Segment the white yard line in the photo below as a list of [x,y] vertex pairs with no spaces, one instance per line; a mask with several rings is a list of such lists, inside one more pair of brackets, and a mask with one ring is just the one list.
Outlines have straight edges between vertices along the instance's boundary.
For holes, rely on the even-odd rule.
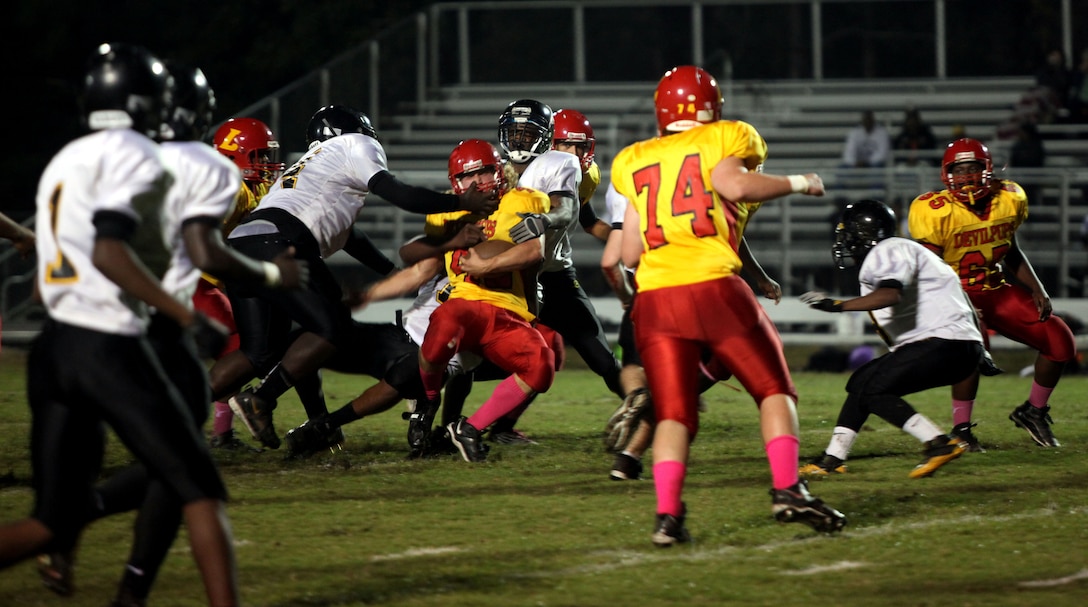
[[800,570],[784,571],[780,572],[784,575],[798,576],[823,574],[828,573],[860,568],[868,565],[868,563],[848,561],[839,561],[841,562],[825,565],[815,566]]
[[1088,569],[1084,569],[1072,575],[1049,580],[1041,580],[1020,582],[1018,586],[1036,588],[1047,587],[1051,587],[1069,584],[1079,580],[1088,579]]
[[463,548],[453,547],[431,547],[427,548],[421,548],[411,549],[403,552],[384,555],[373,555],[370,560],[375,562],[384,561],[397,560],[409,558],[433,556],[461,552],[465,550]]
[[[751,547],[725,546],[704,550],[694,547],[687,548],[680,546],[668,550],[640,551],[602,551],[595,554],[607,558],[608,562],[584,565],[560,570],[528,572],[517,576],[527,578],[551,578],[598,574],[628,567],[639,566],[661,562],[718,560],[727,555],[734,556],[745,553],[766,553],[785,548],[795,548],[799,542],[834,541],[834,539],[823,535],[815,535],[807,538],[778,541]],[[1025,519],[1036,519],[1041,516],[1053,516],[1054,510],[1046,509],[1032,512],[1003,516],[966,516],[955,518],[944,518],[901,524],[891,524],[846,531],[841,534],[846,537],[865,538],[886,536],[913,530],[945,526],[960,528],[967,524],[1003,522]],[[1055,585],[1088,577],[1088,572],[1083,571],[1072,576],[1053,581],[1024,582],[1020,585]],[[800,570],[780,570],[781,575],[807,575],[823,572],[817,567]],[[865,563],[845,561],[825,567],[846,569],[865,566]],[[1084,510],[1076,509],[1068,513],[1079,514]]]

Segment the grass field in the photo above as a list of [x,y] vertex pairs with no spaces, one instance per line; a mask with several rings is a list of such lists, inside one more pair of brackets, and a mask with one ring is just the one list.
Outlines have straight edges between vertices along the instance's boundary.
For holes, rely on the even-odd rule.
[[[1088,376],[1066,376],[1052,400],[1055,433],[1064,445],[1058,449],[1040,449],[1006,417],[1025,398],[1031,381],[1013,373],[985,379],[975,412],[977,434],[989,451],[962,457],[926,480],[906,477],[919,458],[920,444],[876,417],[857,442],[847,475],[812,483],[814,492],[850,517],[845,533],[830,538],[802,526],[777,524],[770,515],[769,474],[750,397],[723,385],[710,390],[685,492],[693,543],[663,550],[649,543],[655,503],[652,481],[614,482],[607,478],[611,457],[601,449],[600,427],[617,404],[597,377],[576,367],[561,372],[553,389],[533,405],[519,426],[540,442],[531,447],[494,446],[487,464],[469,465],[458,457],[407,462],[404,423],[397,410],[347,426],[344,451],[287,463],[279,452],[219,454],[220,466],[233,496],[230,504],[244,604],[258,606],[461,605],[654,607],[659,605],[958,606],[1081,606],[1088,595]],[[0,572],[0,606],[105,606],[112,597],[130,543],[131,514],[95,523],[83,537],[75,597],[57,598],[42,587],[30,562]],[[22,353],[7,347],[0,354],[0,520],[24,517],[31,503]],[[801,394],[802,457],[812,457],[826,445],[842,398],[846,375],[799,373],[794,376]],[[176,544],[151,597],[154,607],[204,605],[201,585],[182,536]],[[949,391],[940,388],[913,396],[912,402],[941,425],[950,424]],[[371,383],[371,379],[327,374],[329,406],[339,406]],[[282,400],[275,419],[281,433],[303,419],[293,395]],[[127,463],[126,453],[113,442],[107,457],[107,473]],[[473,411],[495,384],[478,384],[468,407]],[[997,362],[1014,371],[1027,359],[1021,354]]]

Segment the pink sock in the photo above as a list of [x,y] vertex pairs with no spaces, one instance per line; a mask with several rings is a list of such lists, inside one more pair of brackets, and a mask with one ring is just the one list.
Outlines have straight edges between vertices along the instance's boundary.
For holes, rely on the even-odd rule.
[[1046,388],[1033,381],[1028,401],[1033,407],[1040,408],[1047,406],[1050,396],[1055,388]]
[[421,365],[420,370],[421,378],[427,399],[433,401],[438,399],[440,394],[442,381],[442,372],[429,372],[424,370]]
[[480,430],[485,429],[497,420],[518,407],[527,399],[530,394],[526,394],[517,383],[516,377],[512,375],[499,383],[488,399],[468,420],[471,425]]
[[766,443],[765,448],[770,465],[772,476],[772,484],[775,489],[784,489],[792,486],[798,482],[799,438],[792,435],[781,435]]
[[229,406],[226,402],[216,401],[214,404],[213,427],[213,434],[218,435],[223,434],[232,429],[233,413]]
[[954,426],[971,422],[973,407],[975,400],[962,400],[952,399],[952,420]]
[[657,497],[657,514],[664,514],[679,516],[683,514],[682,495],[683,486],[686,475],[686,464],[673,460],[657,462],[653,465],[653,475]]

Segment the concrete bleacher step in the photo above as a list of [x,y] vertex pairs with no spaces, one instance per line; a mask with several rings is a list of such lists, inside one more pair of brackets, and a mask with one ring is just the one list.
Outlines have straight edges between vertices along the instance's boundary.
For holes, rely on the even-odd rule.
[[[940,141],[951,138],[953,126],[964,126],[968,134],[992,144],[996,162],[1005,163],[1009,141],[995,141],[998,126],[1012,118],[1019,96],[1033,85],[1031,77],[933,81],[737,82],[724,84],[726,116],[752,122],[768,142],[769,156],[764,170],[779,174],[820,172],[829,191],[823,199],[794,197],[765,204],[745,233],[763,265],[787,273],[779,279],[794,288],[831,267],[832,215],[842,201],[876,197],[902,206],[923,192],[942,187],[935,166],[944,149],[922,154],[932,165],[916,168],[902,167],[905,158],[895,157],[891,168],[862,173],[840,170],[840,156],[846,131],[858,123],[861,111],[869,109],[894,137],[908,106],[917,107]],[[611,159],[625,144],[653,135],[652,83],[556,83],[544,84],[502,83],[443,87],[431,100],[398,115],[387,116],[382,131],[391,171],[406,182],[438,189],[446,189],[446,159],[451,148],[461,139],[478,138],[495,142],[499,114],[511,99],[537,98],[557,109],[567,106],[588,114],[597,134],[597,158],[607,182]],[[1037,267],[1054,268],[1060,259],[1054,243],[1067,239],[1076,246],[1076,229],[1086,208],[1074,205],[1068,232],[1064,234],[1050,207],[1063,195],[1061,177],[1051,173],[1043,179],[1040,200],[1032,200],[1031,218],[1022,231],[1025,249]],[[1049,167],[1084,167],[1088,158],[1088,129],[1045,128]],[[600,256],[600,243],[579,232],[574,237],[575,263],[581,268],[595,268]],[[1071,185],[1074,199],[1084,195],[1085,178],[1077,177]],[[392,235],[402,228],[383,218],[381,233]],[[603,188],[594,199],[594,207],[603,210]],[[400,244],[388,240],[390,250]]]

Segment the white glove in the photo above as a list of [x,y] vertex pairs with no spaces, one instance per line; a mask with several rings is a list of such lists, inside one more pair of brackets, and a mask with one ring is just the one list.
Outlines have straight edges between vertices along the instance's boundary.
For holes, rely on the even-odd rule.
[[843,301],[834,299],[829,297],[825,293],[814,291],[803,293],[799,298],[800,300],[814,309],[829,312],[842,312],[842,307]]
[[546,231],[551,225],[550,221],[544,214],[528,213],[517,213],[523,219],[510,230],[511,239],[517,244],[531,240],[538,237]]

